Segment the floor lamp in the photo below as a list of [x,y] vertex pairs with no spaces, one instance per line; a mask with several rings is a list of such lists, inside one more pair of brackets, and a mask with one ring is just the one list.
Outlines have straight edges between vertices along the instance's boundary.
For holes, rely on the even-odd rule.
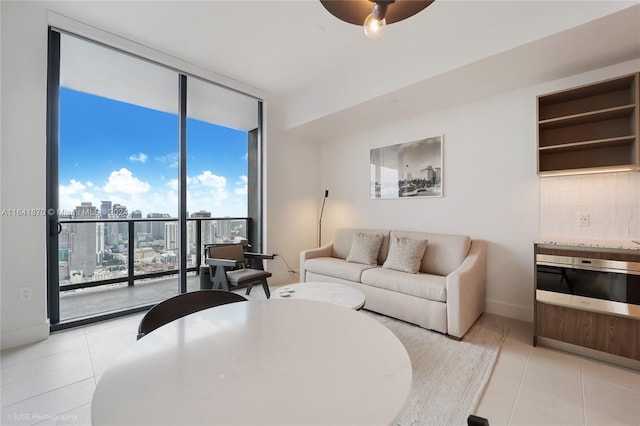
[[321,226],[324,208],[327,197],[328,199],[329,191],[325,190],[322,206],[319,218],[318,235],[318,247],[322,246],[321,245],[322,233],[322,224]]

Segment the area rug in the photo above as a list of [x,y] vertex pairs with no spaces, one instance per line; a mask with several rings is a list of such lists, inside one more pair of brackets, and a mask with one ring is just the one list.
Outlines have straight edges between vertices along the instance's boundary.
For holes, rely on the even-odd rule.
[[453,425],[466,425],[467,416],[473,413],[491,374],[502,343],[508,331],[508,327],[497,316],[484,313],[467,333],[462,341],[455,341],[444,335],[401,321],[367,311],[362,311],[381,322],[391,330],[405,346],[411,360],[413,371],[413,379],[412,388],[405,409],[396,422],[400,426]]

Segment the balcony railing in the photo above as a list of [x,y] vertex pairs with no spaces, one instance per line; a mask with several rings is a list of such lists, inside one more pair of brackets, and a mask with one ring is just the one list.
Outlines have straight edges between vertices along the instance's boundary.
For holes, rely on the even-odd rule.
[[[159,279],[164,276],[178,274],[180,255],[179,218],[103,219],[83,219],[60,219],[58,242],[59,287],[61,292],[71,290],[127,282],[129,286],[134,286],[136,281],[147,281]],[[244,217],[222,218],[187,218],[187,271],[194,271],[198,274],[203,261],[203,247],[207,244],[248,240],[247,235],[252,219]]]

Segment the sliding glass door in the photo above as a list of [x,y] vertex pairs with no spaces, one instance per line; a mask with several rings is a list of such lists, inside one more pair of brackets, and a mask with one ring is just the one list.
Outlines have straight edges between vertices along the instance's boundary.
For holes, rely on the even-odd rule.
[[248,239],[251,221],[261,222],[260,216],[248,217],[248,207],[261,199],[254,193],[250,202],[248,190],[249,170],[257,168],[259,163],[249,165],[250,133],[259,131],[260,102],[253,98],[183,74],[177,71],[89,41],[51,30],[49,56],[48,210],[50,219],[48,251],[49,316],[54,329],[142,309],[178,293],[199,288],[203,244]]

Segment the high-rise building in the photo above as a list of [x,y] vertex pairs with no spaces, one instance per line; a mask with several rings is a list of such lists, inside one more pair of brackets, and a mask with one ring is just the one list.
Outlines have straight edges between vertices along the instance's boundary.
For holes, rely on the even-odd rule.
[[232,228],[231,224],[231,220],[224,219],[216,221],[217,228],[216,226],[216,233],[215,235],[217,240],[223,241],[227,241],[231,240]]
[[[136,222],[134,226],[134,231],[136,235],[149,233],[150,231],[150,227],[148,222]],[[131,219],[139,219],[143,218],[141,210],[133,210],[130,215]]]
[[[116,219],[128,219],[128,212],[126,206],[117,203],[113,204],[111,213],[110,217]],[[128,226],[127,222],[118,222],[117,227],[118,225],[118,233],[121,235],[123,240],[127,240],[128,230]]]
[[177,250],[179,246],[179,227],[177,222],[164,222],[165,232],[164,230],[165,240],[165,250]]
[[106,223],[105,230],[105,242],[107,246],[115,246],[119,244],[121,239],[120,237],[118,223],[108,222],[110,223]]
[[103,219],[109,218],[109,216],[112,210],[112,202],[107,200],[108,201],[101,201],[101,205],[100,210],[101,212],[100,217]]
[[127,210],[126,206],[116,203],[117,204],[113,204],[112,211],[112,217],[117,218],[127,218],[128,216],[128,210]]
[[[78,223],[76,224],[71,224],[72,229],[71,240],[71,247],[69,263],[69,269],[78,273],[85,277],[89,277],[93,275],[96,265],[96,223]],[[75,210],[74,219],[96,219],[97,208],[93,206],[91,202],[83,202]]]
[[96,260],[98,264],[102,264],[104,258],[105,246],[105,223],[101,222],[96,224]]
[[[213,226],[213,221],[209,220],[201,220],[201,235],[202,239],[201,241],[203,245],[216,242],[214,240]],[[192,247],[195,248],[195,245],[198,240],[197,239],[196,230],[197,232],[195,221],[190,226],[190,232],[188,235],[189,242],[188,247]],[[203,210],[192,213],[190,217],[195,218],[206,219],[211,218],[211,213]]]
[[200,211],[192,213],[190,217],[193,218],[211,218],[211,213],[204,210],[200,210]]
[[[72,244],[72,229],[74,225],[64,224],[58,236],[58,248],[59,270],[59,278],[62,282],[70,279],[69,270],[69,261]],[[67,217],[64,219],[71,219],[71,217]]]
[[[150,232],[153,238],[157,240],[165,238],[164,233],[165,232],[164,225],[165,222],[161,221],[151,221],[150,224]],[[165,213],[149,213],[146,218],[157,219],[165,219],[163,218],[169,219],[171,216]]]

